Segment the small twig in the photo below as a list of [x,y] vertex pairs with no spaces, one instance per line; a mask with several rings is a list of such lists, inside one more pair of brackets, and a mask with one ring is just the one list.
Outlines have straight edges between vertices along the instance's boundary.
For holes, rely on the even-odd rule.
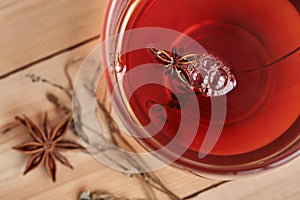
[[66,115],[70,114],[73,111],[70,109],[65,105],[61,102],[59,100],[57,96],[51,93],[47,93],[46,96],[46,97],[50,103],[51,102],[53,104],[61,111]]
[[155,195],[154,188],[145,181],[144,180],[140,180],[140,182],[141,182],[145,192],[147,199],[148,200],[155,200],[157,199]]
[[176,194],[171,191],[166,187],[164,185],[157,176],[153,173],[140,173],[142,174],[138,174],[137,178],[144,180],[146,182],[154,188],[163,193],[167,195],[170,199],[175,200],[181,200],[181,198],[176,195]]
[[[136,177],[141,177],[143,182],[144,180],[146,184],[149,184],[154,188],[166,194],[173,200],[180,200],[181,198],[179,197],[162,184],[162,183],[158,177],[153,174],[147,173],[139,173],[141,174],[136,174]],[[115,137],[114,135],[117,134],[117,135],[122,142],[126,145],[126,147],[130,149],[131,151],[136,152],[135,148],[127,141],[121,133],[116,124],[110,113],[106,109],[105,105],[104,105],[99,101],[98,100],[98,105],[101,110],[105,113],[107,121],[107,125],[108,123],[110,128],[110,133],[112,137]],[[140,168],[136,161],[134,161],[134,165],[136,168]],[[118,140],[114,138],[114,142]],[[116,142],[115,142],[117,146],[119,144]],[[152,194],[152,196],[156,196],[153,193]]]
[[68,64],[65,65],[64,72],[64,73],[68,81],[68,84],[71,91],[73,90],[73,79],[72,79],[69,71],[70,67],[71,67],[80,62],[82,62],[86,59],[82,58],[77,58],[79,59],[72,60],[66,63]]
[[[142,198],[133,198],[119,197],[106,192],[100,192],[96,191],[92,192],[88,191],[85,191],[80,195],[79,200],[146,200],[147,199]],[[150,200],[148,198],[147,200]]]
[[30,79],[31,79],[31,81],[35,83],[36,82],[40,82],[48,84],[55,88],[56,88],[62,91],[71,99],[72,99],[72,91],[67,89],[62,86],[58,84],[54,83],[51,81],[40,76],[38,76],[34,74],[29,74],[25,76]]

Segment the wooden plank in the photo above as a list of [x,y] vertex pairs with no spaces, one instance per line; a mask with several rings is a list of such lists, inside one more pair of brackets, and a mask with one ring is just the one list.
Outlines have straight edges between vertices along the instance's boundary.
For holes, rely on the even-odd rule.
[[[28,156],[19,153],[11,149],[11,147],[20,143],[28,140],[29,136],[25,133],[23,127],[18,127],[10,132],[2,135],[0,137],[0,199],[52,199],[54,194],[56,198],[60,198],[74,200],[80,191],[87,189],[94,190],[101,190],[124,196],[133,197],[143,197],[144,193],[138,180],[127,177],[102,165],[91,156],[81,153],[68,153],[68,157],[75,168],[74,171],[59,165],[57,183],[52,183],[46,174],[45,170],[42,166],[25,176],[22,176],[22,171],[27,160]],[[20,114],[26,114],[30,116],[35,120],[39,119],[44,111],[50,111],[50,118],[55,117],[54,107],[46,101],[45,94],[48,91],[53,92],[66,100],[60,91],[58,91],[44,84],[34,84],[25,78],[26,74],[33,73],[40,75],[65,86],[67,83],[63,75],[63,67],[68,61],[86,56],[91,49],[98,43],[94,41],[78,48],[55,57],[14,74],[4,79],[0,80],[0,91],[2,95],[0,97],[0,127],[13,120],[14,116]],[[156,173],[168,187],[178,195],[182,197],[192,194],[217,182],[203,179],[179,170],[171,168],[167,168]],[[166,199],[166,197],[159,193],[159,199]]]
[[220,199],[225,200],[269,200],[300,200],[300,158],[297,159],[277,169],[267,172],[263,174],[239,180],[233,181],[229,183],[224,184],[216,188],[209,190],[198,195],[194,200],[205,200],[207,199],[212,200],[216,200]]
[[0,47],[1,51],[0,56],[0,76],[4,74],[12,71],[49,55],[77,44],[92,37],[99,35],[103,15],[107,0],[61,0],[57,1],[41,0],[29,0],[25,1],[15,0],[0,0]]

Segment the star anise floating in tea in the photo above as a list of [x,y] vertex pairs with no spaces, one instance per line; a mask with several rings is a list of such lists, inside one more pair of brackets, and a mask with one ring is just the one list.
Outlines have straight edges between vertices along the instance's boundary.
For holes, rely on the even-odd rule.
[[210,97],[214,97],[224,95],[231,91],[235,88],[237,83],[234,75],[229,67],[224,64],[221,60],[209,54],[188,54],[181,56],[183,52],[182,48],[177,54],[175,46],[172,50],[171,55],[165,51],[161,49],[154,48],[150,48],[150,51],[157,61],[164,64],[163,68],[165,71],[165,75],[169,75],[170,80],[177,78],[185,85],[189,88],[196,91],[200,92],[203,96]]
[[69,118],[65,120],[60,123],[52,130],[46,113],[44,119],[42,128],[41,128],[31,121],[27,116],[22,117],[16,117],[27,129],[29,133],[34,140],[35,141],[26,142],[12,148],[19,151],[22,153],[32,155],[28,162],[24,171],[24,175],[37,167],[41,164],[44,163],[47,171],[49,175],[55,183],[56,177],[56,172],[57,168],[56,165],[56,161],[58,161],[69,168],[73,169],[73,167],[70,163],[67,158],[60,153],[60,151],[69,150],[81,150],[86,149],[77,143],[72,141],[64,140],[63,139],[67,132],[69,123]]

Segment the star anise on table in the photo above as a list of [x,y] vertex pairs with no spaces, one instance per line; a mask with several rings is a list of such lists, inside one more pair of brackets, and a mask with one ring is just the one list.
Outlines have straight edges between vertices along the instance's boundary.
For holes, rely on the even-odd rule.
[[60,123],[52,130],[46,112],[44,119],[42,128],[38,126],[30,120],[27,116],[22,117],[16,117],[17,121],[18,120],[26,127],[34,141],[26,142],[12,148],[26,154],[33,155],[28,161],[26,167],[24,171],[24,175],[37,167],[43,162],[49,175],[52,179],[54,183],[56,179],[56,160],[69,168],[73,169],[73,167],[65,156],[64,156],[58,151],[71,150],[84,150],[85,148],[79,144],[73,141],[63,140],[63,138],[66,134],[68,129],[70,119],[69,118],[65,120]]

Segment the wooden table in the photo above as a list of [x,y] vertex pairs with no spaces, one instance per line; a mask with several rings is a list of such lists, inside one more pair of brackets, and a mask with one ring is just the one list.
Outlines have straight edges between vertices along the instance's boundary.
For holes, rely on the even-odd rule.
[[[55,118],[56,114],[54,106],[46,101],[45,93],[50,91],[61,96],[60,91],[43,84],[33,85],[25,76],[30,73],[35,73],[63,85],[67,84],[63,74],[64,64],[77,58],[84,58],[98,42],[103,12],[107,0],[61,0],[57,1],[41,0],[0,0],[0,93],[0,127],[3,128],[13,121],[16,115],[25,114],[38,121],[44,111],[48,111],[51,118]],[[127,177],[120,173],[102,165],[89,155],[80,153],[67,153],[68,157],[74,166],[74,171],[58,165],[58,182],[52,183],[46,174],[44,168],[40,167],[24,177],[22,171],[28,157],[13,150],[12,147],[29,139],[23,127],[19,126],[8,132],[0,135],[0,199],[18,200],[23,199],[76,199],[83,190],[94,190],[105,191],[125,197],[144,197],[145,193],[140,183],[137,179]],[[300,199],[300,158],[284,166],[267,173],[244,179],[228,182],[204,179],[170,167],[157,172],[166,186],[182,198],[195,199],[220,199],[227,200],[242,199],[278,200],[287,199]],[[157,192],[158,199],[167,199],[163,194]]]

